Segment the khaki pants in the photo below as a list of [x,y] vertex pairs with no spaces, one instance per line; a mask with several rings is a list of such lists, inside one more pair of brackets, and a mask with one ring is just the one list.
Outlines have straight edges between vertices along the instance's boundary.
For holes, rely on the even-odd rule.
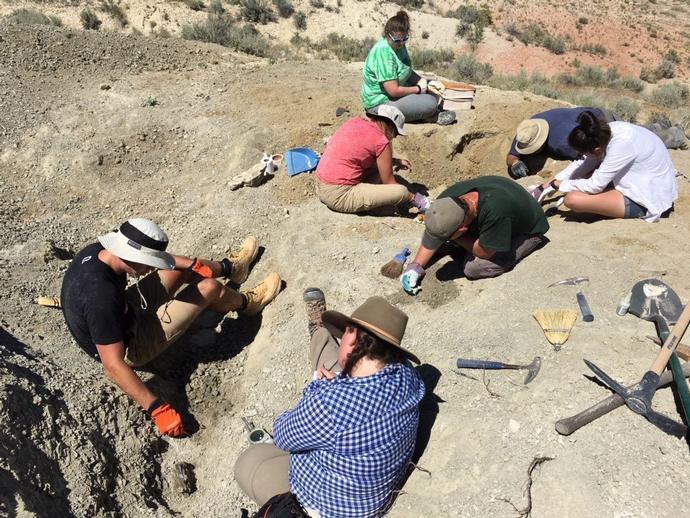
[[512,239],[510,251],[497,253],[490,259],[481,259],[466,251],[463,269],[465,277],[470,280],[485,278],[496,277],[514,268],[517,263],[534,251],[545,244],[547,240],[544,236],[531,236],[521,235]]
[[[272,444],[253,444],[240,455],[234,467],[234,476],[241,489],[254,501],[260,506],[273,496],[290,490],[288,481],[289,453],[282,450]],[[315,371],[321,364],[333,372],[340,372],[340,368],[337,363],[338,355],[338,344],[332,335],[324,328],[319,328],[312,337],[310,348],[310,364]]]
[[361,183],[354,185],[334,185],[321,182],[316,177],[315,182],[317,195],[324,204],[333,211],[345,213],[354,213],[367,211],[375,208],[396,205],[408,199],[408,191],[405,186],[397,184],[385,184]]
[[128,311],[132,311],[132,324],[127,331],[125,360],[130,366],[135,367],[144,365],[152,360],[164,351],[185,332],[198,314],[196,307],[192,304],[173,299],[175,293],[168,293],[157,272],[152,272],[139,282],[139,289],[146,302],[147,309],[141,309],[142,302],[136,285],[130,286],[127,290]]

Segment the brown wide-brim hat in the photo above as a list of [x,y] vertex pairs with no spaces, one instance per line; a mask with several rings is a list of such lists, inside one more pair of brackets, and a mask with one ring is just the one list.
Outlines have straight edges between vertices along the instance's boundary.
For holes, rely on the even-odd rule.
[[347,325],[356,325],[403,352],[412,362],[420,364],[418,357],[400,345],[407,325],[408,317],[405,313],[387,302],[383,297],[375,296],[369,298],[353,312],[350,317],[336,311],[327,311],[323,313],[322,320],[327,329],[337,338],[341,338]]

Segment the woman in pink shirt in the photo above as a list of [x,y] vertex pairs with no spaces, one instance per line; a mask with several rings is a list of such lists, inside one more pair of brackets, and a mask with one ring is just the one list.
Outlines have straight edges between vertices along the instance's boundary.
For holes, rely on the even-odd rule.
[[398,134],[405,135],[404,126],[404,116],[400,110],[391,105],[380,105],[367,111],[365,117],[357,117],[349,120],[340,127],[330,139],[316,169],[316,191],[321,201],[332,210],[345,213],[357,213],[384,206],[393,206],[403,202],[408,202],[421,211],[425,211],[429,204],[428,198],[420,194],[409,192],[407,188],[396,181],[393,172],[394,166],[404,169],[412,169],[408,160],[393,158],[392,141]]

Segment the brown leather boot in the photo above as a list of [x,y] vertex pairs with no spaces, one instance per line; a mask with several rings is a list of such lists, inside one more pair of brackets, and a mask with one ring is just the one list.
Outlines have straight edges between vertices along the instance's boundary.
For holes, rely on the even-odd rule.
[[253,261],[255,260],[258,253],[258,242],[255,236],[249,236],[244,241],[238,251],[231,254],[228,258],[232,264],[232,272],[230,276],[230,281],[238,285],[243,283],[247,278],[249,274],[249,269]]
[[249,290],[243,292],[247,299],[247,305],[240,313],[247,316],[253,316],[257,314],[269,303],[276,297],[280,290],[281,286],[281,280],[278,273],[272,272],[260,284]]

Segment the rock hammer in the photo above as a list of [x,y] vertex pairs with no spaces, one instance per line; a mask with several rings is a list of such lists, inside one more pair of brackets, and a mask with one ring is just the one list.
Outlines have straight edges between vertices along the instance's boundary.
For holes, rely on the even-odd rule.
[[[582,289],[577,292],[577,300],[584,322],[591,322],[594,320],[594,316],[590,308]],[[589,281],[589,277],[571,277],[558,282],[556,282],[548,286],[548,288],[560,285],[577,285]]]

